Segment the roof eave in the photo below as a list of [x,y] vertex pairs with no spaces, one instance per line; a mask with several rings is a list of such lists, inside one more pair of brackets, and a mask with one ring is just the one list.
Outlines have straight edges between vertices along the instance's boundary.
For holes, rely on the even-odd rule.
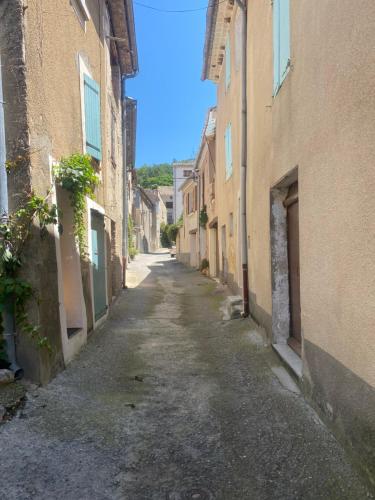
[[219,1],[215,0],[210,0],[209,5],[207,10],[206,23],[206,32],[204,50],[204,58],[202,76],[201,78],[203,81],[209,79],[209,68],[211,63],[213,40],[214,40],[215,28],[217,18]]
[[113,43],[116,43],[121,73],[128,78],[133,77],[139,72],[138,61],[138,56],[136,38],[134,17],[133,4],[133,0],[109,0],[109,7],[112,25],[115,37],[121,39]]

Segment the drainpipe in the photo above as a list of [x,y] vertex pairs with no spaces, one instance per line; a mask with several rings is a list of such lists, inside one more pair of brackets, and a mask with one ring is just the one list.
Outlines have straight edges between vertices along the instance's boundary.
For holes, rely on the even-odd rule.
[[123,146],[122,150],[123,152],[123,220],[122,229],[123,233],[122,244],[122,287],[126,289],[126,275],[128,256],[128,218],[129,214],[128,199],[128,186],[127,163],[127,127],[126,104],[126,90],[125,86],[126,78],[124,75],[122,78],[122,138]]
[[[0,218],[2,223],[6,223],[8,220],[8,214],[9,210],[8,203],[7,175],[6,168],[6,152],[5,129],[4,103],[2,81],[2,72],[1,55],[0,57]],[[22,378],[23,374],[23,371],[17,363],[16,355],[15,334],[15,327],[14,308],[13,303],[5,304],[5,309],[3,313],[3,335],[5,340],[6,346],[7,357],[10,364],[10,370],[12,370],[16,379]]]
[[242,92],[241,115],[242,126],[241,145],[241,164],[240,187],[240,206],[241,244],[241,253],[243,284],[243,317],[249,316],[249,295],[248,272],[247,230],[246,196],[247,174],[247,9],[246,0],[235,0],[242,12],[242,73],[241,77],[242,81]]

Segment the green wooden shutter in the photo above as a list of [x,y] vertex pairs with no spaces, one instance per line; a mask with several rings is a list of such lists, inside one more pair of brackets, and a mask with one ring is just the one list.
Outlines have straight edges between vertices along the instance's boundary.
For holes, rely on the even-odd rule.
[[273,50],[274,84],[274,94],[275,96],[280,85],[280,0],[273,0]]
[[84,97],[85,119],[86,148],[86,152],[98,160],[102,160],[101,139],[101,131],[100,108],[100,87],[96,82],[86,75],[84,75]]
[[273,48],[274,70],[274,94],[275,96],[287,74],[290,63],[290,0],[273,0]]
[[290,0],[279,0],[280,4],[280,82],[282,83],[287,73],[289,67],[290,61]]

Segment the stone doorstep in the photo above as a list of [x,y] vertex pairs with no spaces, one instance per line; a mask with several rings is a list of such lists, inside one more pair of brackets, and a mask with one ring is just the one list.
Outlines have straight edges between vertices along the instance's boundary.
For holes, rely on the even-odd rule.
[[274,349],[282,360],[291,370],[298,379],[302,379],[302,359],[286,344],[272,344],[273,349]]

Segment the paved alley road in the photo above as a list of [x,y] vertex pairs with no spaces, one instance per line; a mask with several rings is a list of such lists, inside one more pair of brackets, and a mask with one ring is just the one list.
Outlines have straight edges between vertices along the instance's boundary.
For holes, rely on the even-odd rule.
[[355,499],[372,498],[337,443],[297,392],[287,389],[282,383],[284,371],[276,356],[267,347],[249,320],[222,321],[219,309],[223,295],[214,282],[184,267],[166,255],[139,256],[132,266],[129,280],[133,287],[126,291],[118,301],[105,325],[91,337],[89,344],[72,364],[47,387],[35,390],[28,397],[28,403],[20,416],[0,427],[0,498],[10,500],[43,499],[77,500],[90,499],[162,500],[309,499]]

